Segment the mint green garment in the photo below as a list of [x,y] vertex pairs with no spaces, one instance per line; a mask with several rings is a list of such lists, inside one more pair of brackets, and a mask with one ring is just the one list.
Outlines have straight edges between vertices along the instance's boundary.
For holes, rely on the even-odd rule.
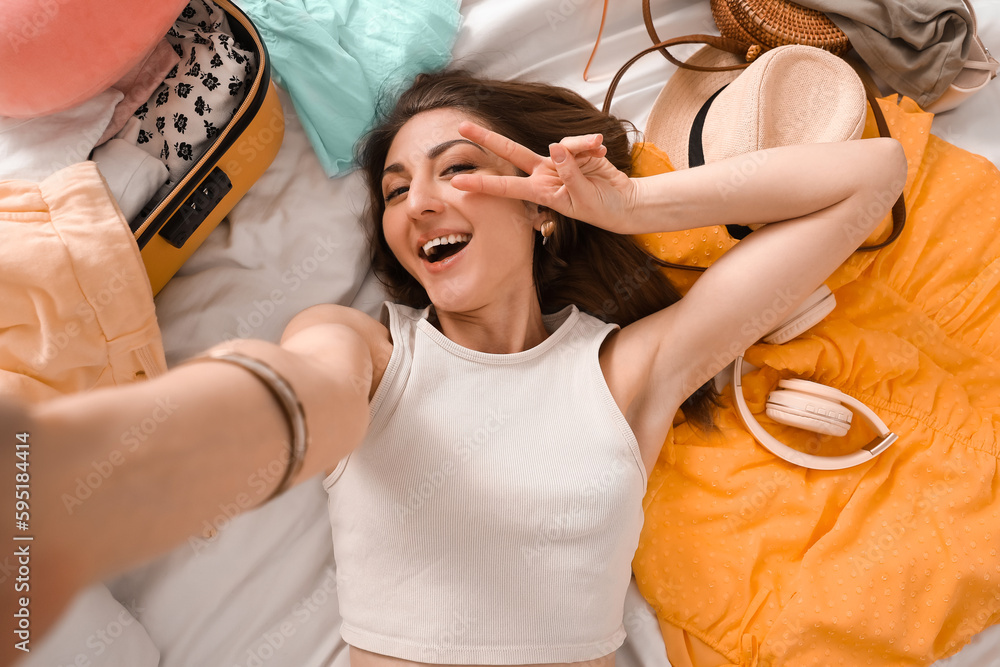
[[376,102],[382,94],[396,95],[409,85],[418,73],[439,70],[449,62],[460,19],[458,0],[239,0],[238,4],[250,17],[260,32],[268,50],[275,79],[289,94],[304,128],[327,174],[334,177],[351,168],[354,144],[373,122]]

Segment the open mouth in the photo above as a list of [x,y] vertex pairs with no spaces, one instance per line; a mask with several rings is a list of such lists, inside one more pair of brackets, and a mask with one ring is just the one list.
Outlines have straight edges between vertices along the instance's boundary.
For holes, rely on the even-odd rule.
[[420,257],[433,264],[441,261],[456,254],[465,248],[471,239],[471,235],[454,235],[448,238],[455,240],[441,239],[435,239],[436,243],[432,245],[426,245],[422,247],[419,252]]

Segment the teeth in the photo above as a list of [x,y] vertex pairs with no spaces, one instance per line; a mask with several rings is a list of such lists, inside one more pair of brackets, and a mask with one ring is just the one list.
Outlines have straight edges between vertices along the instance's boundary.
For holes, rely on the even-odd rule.
[[422,246],[424,252],[429,255],[432,248],[444,244],[452,244],[462,242],[467,242],[471,240],[471,235],[465,234],[451,234],[453,235],[444,236],[433,239],[429,241]]

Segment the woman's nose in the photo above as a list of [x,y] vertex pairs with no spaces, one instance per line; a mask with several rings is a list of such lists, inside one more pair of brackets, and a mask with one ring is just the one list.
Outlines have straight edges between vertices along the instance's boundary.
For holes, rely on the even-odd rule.
[[440,184],[424,179],[414,179],[410,184],[407,193],[407,204],[408,212],[411,217],[420,217],[428,214],[439,213],[443,208],[443,202],[440,195]]

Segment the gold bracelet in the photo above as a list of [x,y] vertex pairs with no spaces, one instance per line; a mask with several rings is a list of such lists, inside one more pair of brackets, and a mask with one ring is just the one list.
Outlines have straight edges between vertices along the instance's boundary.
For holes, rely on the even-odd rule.
[[308,448],[308,439],[307,424],[303,406],[291,385],[272,367],[260,360],[240,353],[217,350],[186,361],[181,365],[201,361],[218,360],[239,366],[249,371],[261,380],[282,407],[290,430],[289,455],[288,463],[279,484],[264,502],[268,502],[285,491],[301,468]]

